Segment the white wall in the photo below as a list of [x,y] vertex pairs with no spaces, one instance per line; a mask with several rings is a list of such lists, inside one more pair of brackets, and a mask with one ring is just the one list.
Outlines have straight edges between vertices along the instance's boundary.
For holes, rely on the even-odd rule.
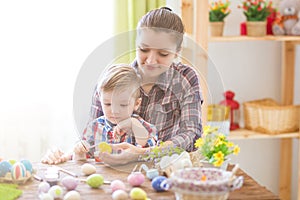
[[[269,97],[274,99],[280,102],[281,64],[281,43],[273,41],[245,41],[241,42],[213,42],[209,44],[209,54],[210,58],[215,65],[209,67],[216,67],[220,74],[223,80],[225,89],[233,90],[236,94],[236,100],[241,103],[245,101]],[[249,173],[256,180],[263,185],[276,194],[278,194],[279,171],[280,155],[280,140],[276,139],[269,140],[264,139],[260,140],[240,140],[234,141],[241,146],[241,153],[236,158],[232,157],[234,161],[240,163],[242,169]],[[232,13],[227,17],[225,26],[224,35],[239,35],[239,23],[245,20],[241,10],[237,9],[237,1],[232,1],[231,5]],[[292,199],[296,199],[297,195],[297,182],[298,156],[297,151],[298,143],[295,139],[294,143],[292,187]],[[296,58],[295,98],[294,102],[299,104],[300,100],[300,72],[300,49],[298,46]],[[218,94],[212,103],[217,103],[223,98],[222,94]],[[208,78],[213,79],[214,75],[210,74]]]
[[[74,143],[78,139],[73,118],[73,92],[77,75],[82,65],[89,54],[112,34],[112,1],[98,0],[85,1],[73,0],[62,1],[58,0],[48,1],[31,0],[25,1],[18,0],[14,1],[0,1],[0,24],[1,28],[0,35],[0,89],[1,93],[0,108],[0,157],[7,159],[20,159],[25,157],[37,162],[49,147],[58,146],[65,150],[71,149]],[[89,107],[87,109],[86,121]]]

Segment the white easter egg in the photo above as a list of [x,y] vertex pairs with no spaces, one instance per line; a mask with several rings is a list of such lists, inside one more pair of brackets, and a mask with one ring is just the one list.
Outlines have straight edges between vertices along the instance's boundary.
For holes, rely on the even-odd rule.
[[42,193],[39,195],[39,199],[42,200],[54,200],[54,198],[51,194],[47,193]]
[[63,199],[66,200],[80,200],[81,198],[80,193],[76,191],[72,190],[73,191],[69,191],[68,194],[67,192]]
[[61,186],[55,185],[53,186],[49,189],[48,193],[51,194],[54,199],[57,198],[63,198],[63,190]]
[[113,200],[127,200],[128,198],[128,194],[123,190],[117,190],[113,192],[112,197]]
[[85,175],[90,175],[96,173],[96,167],[91,164],[87,163],[86,163],[82,165],[81,168],[81,172]]

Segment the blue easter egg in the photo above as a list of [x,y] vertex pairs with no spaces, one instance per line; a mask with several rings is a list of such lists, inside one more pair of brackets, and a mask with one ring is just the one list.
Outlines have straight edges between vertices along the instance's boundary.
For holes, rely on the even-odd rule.
[[151,183],[154,190],[156,190],[157,192],[166,191],[160,186],[162,182],[163,181],[167,179],[165,176],[164,176],[158,176],[154,178]]
[[20,161],[25,167],[27,171],[29,171],[31,174],[33,170],[32,163],[28,160],[24,159]]
[[10,171],[12,167],[12,166],[8,161],[4,160],[5,161],[1,161],[0,164],[0,177],[4,177],[8,171],[9,173]]

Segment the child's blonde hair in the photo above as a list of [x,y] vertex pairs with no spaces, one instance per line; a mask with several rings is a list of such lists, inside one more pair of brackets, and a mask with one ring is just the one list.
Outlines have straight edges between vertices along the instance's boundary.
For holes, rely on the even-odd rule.
[[115,64],[117,65],[113,65],[106,69],[98,86],[98,92],[101,94],[102,91],[107,92],[113,92],[111,91],[119,92],[129,88],[132,88],[135,92],[131,95],[136,98],[136,99],[140,97],[140,95],[141,77],[133,67],[127,64]]

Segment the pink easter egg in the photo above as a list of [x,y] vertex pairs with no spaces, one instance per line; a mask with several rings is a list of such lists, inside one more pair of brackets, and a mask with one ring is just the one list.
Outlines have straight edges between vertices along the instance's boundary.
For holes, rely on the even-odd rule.
[[11,170],[12,178],[16,180],[18,180],[22,178],[26,177],[26,170],[25,166],[21,163],[20,162],[16,162],[12,167]]
[[75,190],[78,185],[79,182],[78,179],[75,178],[71,176],[67,176],[63,178],[61,182],[64,187],[66,187],[67,190]]
[[110,186],[112,190],[112,192],[113,192],[117,190],[124,190],[125,191],[126,190],[126,186],[125,186],[124,182],[123,182],[120,180],[115,180],[111,182]]
[[145,180],[145,176],[140,172],[132,172],[127,178],[128,183],[132,186],[139,186],[143,184]]

